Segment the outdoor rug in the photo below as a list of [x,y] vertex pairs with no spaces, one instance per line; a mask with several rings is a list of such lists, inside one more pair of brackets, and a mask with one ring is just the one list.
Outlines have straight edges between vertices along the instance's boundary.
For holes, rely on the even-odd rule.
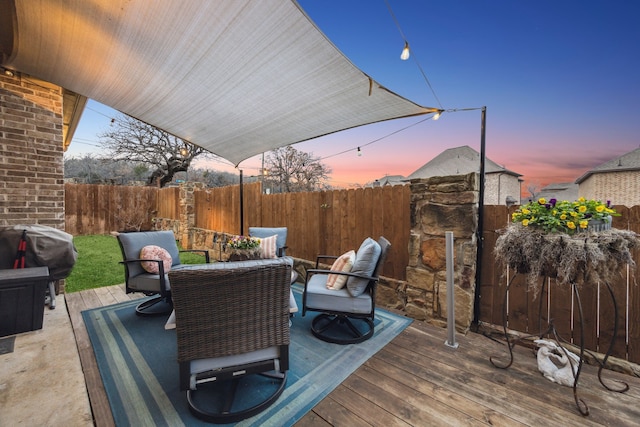
[[[175,330],[164,330],[166,318],[162,316],[146,318],[136,316],[134,308],[141,300],[83,311],[82,315],[92,344],[101,376],[117,426],[142,426],[146,425],[189,426],[209,425],[197,419],[189,412],[184,391],[180,392]],[[310,324],[316,313],[309,313],[304,317],[299,313],[292,319],[290,353],[290,367],[286,388],[278,400],[263,412],[236,425],[290,426],[295,423],[369,358],[382,348],[411,323],[411,319],[393,314],[377,308],[375,333],[373,337],[363,343],[350,345],[327,344],[311,335]],[[294,285],[293,290],[299,307],[301,307],[302,286]]]

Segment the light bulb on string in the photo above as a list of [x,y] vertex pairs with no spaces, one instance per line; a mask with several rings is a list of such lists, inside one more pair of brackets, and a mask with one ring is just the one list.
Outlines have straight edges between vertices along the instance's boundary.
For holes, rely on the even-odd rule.
[[432,120],[437,120],[441,117],[442,111],[439,111],[435,113],[433,117],[432,115]]
[[401,60],[405,60],[409,59],[410,55],[410,51],[408,42],[406,41],[400,57]]
[[357,154],[358,156],[362,156],[362,153],[360,147],[358,147],[357,150]]

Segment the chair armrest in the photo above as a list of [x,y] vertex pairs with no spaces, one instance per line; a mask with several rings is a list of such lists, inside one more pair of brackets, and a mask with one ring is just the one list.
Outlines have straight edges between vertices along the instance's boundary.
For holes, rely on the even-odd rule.
[[129,259],[118,262],[121,264],[126,264],[144,262],[155,262],[158,264],[159,274],[162,278],[164,275],[164,263],[162,260],[154,259]]
[[284,246],[277,249],[277,257],[284,257],[286,253],[286,249],[288,249],[288,246]]
[[309,277],[314,274],[324,274],[322,275],[334,274],[351,277],[355,277],[364,279],[369,280],[377,281],[379,278],[362,274],[350,272],[336,271],[332,270],[318,269],[310,269],[306,271],[305,284],[305,288],[308,281]]
[[157,262],[162,264],[162,260],[154,259],[128,259],[118,262],[121,264],[128,264],[138,262],[143,262],[148,261]]
[[190,250],[179,250],[180,253],[186,252],[189,253],[201,253],[205,256],[205,260],[207,264],[211,262],[210,261],[209,251],[205,249],[205,250],[192,249]]
[[315,268],[318,269],[319,261],[322,259],[330,259],[335,260],[339,258],[339,256],[327,255],[318,255],[316,259],[316,263]]

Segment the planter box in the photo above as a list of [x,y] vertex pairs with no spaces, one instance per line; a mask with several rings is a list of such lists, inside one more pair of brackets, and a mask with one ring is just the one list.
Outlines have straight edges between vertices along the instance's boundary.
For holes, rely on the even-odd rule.
[[35,330],[42,329],[46,290],[49,280],[49,271],[47,267],[35,267],[33,268],[0,270],[0,337]]

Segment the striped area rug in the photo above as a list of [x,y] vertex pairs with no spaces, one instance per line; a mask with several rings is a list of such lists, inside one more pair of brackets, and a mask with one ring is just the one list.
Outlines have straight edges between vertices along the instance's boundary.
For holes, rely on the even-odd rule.
[[[182,426],[211,425],[194,418],[188,410],[185,393],[179,390],[178,371],[175,330],[164,330],[165,317],[143,318],[135,315],[134,308],[140,301],[131,301],[110,306],[87,310],[82,313],[91,341],[116,425],[121,426]],[[310,333],[310,322],[316,313],[310,313],[303,318],[297,313],[291,328],[290,367],[286,388],[278,401],[261,413],[236,425],[290,426],[296,422],[370,357],[383,347],[411,323],[410,319],[377,308],[375,336],[363,343],[343,346],[318,340]],[[294,284],[294,294],[300,308],[302,288]]]

